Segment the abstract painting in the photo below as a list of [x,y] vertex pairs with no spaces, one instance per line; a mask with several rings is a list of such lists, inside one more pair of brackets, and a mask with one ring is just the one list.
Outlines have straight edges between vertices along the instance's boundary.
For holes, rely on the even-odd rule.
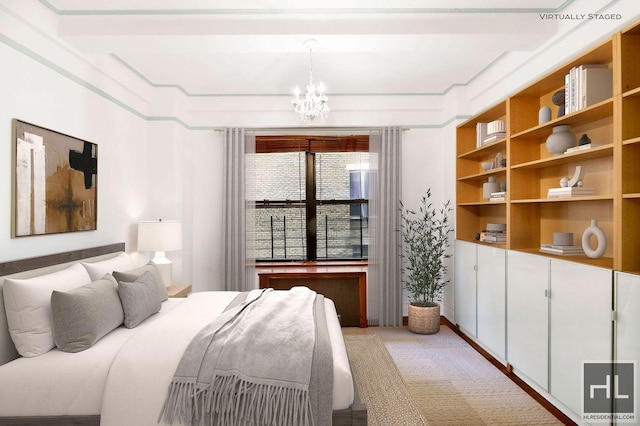
[[13,236],[16,237],[93,230],[97,230],[97,162],[98,148],[96,144],[15,119],[13,123],[14,165],[14,183]]

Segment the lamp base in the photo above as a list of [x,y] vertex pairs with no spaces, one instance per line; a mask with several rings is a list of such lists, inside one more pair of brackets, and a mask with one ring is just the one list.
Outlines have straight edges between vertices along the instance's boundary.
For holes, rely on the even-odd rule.
[[155,252],[154,258],[151,260],[156,266],[162,277],[165,286],[169,286],[172,285],[172,262],[165,256],[165,252]]

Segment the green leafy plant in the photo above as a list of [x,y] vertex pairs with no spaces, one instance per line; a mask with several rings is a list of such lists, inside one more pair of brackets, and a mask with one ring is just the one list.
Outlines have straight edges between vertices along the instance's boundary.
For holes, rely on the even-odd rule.
[[402,273],[404,286],[411,295],[411,303],[416,306],[434,306],[436,300],[441,300],[443,290],[450,280],[446,278],[447,270],[445,259],[452,257],[447,251],[449,245],[449,235],[453,230],[449,217],[451,211],[450,200],[444,201],[442,209],[436,209],[430,201],[431,195],[430,187],[425,196],[421,197],[419,208],[417,212],[408,208],[400,201],[401,221],[401,232],[403,244],[401,254],[403,260]]

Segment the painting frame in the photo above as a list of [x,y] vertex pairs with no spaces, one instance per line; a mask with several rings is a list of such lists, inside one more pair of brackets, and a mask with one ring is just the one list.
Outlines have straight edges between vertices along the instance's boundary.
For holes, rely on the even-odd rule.
[[98,145],[88,141],[18,119],[12,118],[12,207],[11,234],[12,238],[97,230],[98,217]]

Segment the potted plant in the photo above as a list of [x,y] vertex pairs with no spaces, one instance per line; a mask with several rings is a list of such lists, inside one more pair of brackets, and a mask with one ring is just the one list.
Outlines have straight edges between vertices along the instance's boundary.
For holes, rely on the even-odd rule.
[[436,209],[430,201],[431,195],[430,187],[425,196],[421,197],[419,208],[417,212],[407,207],[400,201],[402,246],[401,254],[402,258],[402,281],[404,286],[410,294],[411,298],[408,318],[409,330],[415,333],[424,334],[438,333],[440,326],[440,305],[435,302],[441,300],[444,287],[448,284],[446,259],[452,256],[446,251],[449,246],[449,235],[453,230],[448,216],[451,211],[450,200],[444,201],[442,209]]

